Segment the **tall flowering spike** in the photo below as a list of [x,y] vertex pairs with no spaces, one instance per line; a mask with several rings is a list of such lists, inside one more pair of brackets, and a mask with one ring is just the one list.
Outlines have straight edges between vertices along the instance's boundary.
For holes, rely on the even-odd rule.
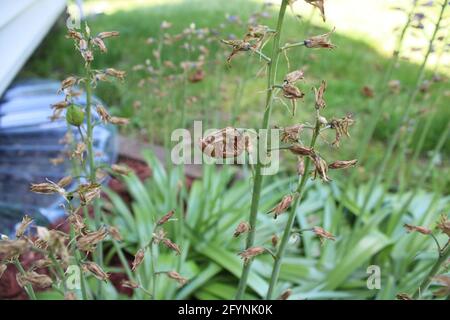
[[248,249],[241,252],[239,254],[244,261],[245,264],[249,262],[252,258],[265,252],[266,250],[265,248],[261,247],[250,247],[252,248],[248,248]]
[[319,88],[320,89],[313,88],[315,96],[315,108],[319,110],[320,109],[322,109],[326,107],[326,103],[324,99],[324,95],[327,85],[326,81],[324,80],[322,80],[321,84]]
[[304,41],[304,45],[308,48],[321,48],[334,49],[336,46],[332,44],[330,40],[330,35],[335,31],[335,27],[329,32],[321,35],[310,37],[312,38],[307,39]]
[[416,226],[408,224],[404,224],[404,226],[406,230],[408,233],[412,232],[416,232],[427,235],[431,234],[432,232],[431,230],[425,227],[421,226]]
[[355,166],[356,165],[358,161],[357,159],[352,159],[354,160],[349,160],[345,161],[345,160],[340,161],[340,160],[334,162],[328,165],[328,168],[331,169],[344,169]]
[[29,227],[33,222],[33,219],[31,218],[27,215],[25,215],[22,220],[16,231],[16,238],[22,238]]
[[137,250],[139,251],[135,254],[134,260],[132,264],[132,271],[136,271],[136,270],[138,267],[143,261],[145,257],[145,253],[144,249],[140,248],[142,249]]
[[173,216],[175,212],[175,210],[170,210],[169,212],[165,214],[162,218],[158,220],[157,225],[159,226],[164,224],[170,220]]
[[326,21],[325,12],[324,4],[324,0],[306,0],[304,1],[315,7],[319,9],[323,20],[324,22]]
[[268,212],[274,214],[274,219],[275,219],[289,208],[291,204],[294,199],[294,195],[293,194],[289,194],[289,195],[284,196],[280,202],[273,208]]
[[18,285],[23,288],[28,285],[39,288],[43,289],[47,288],[51,286],[53,282],[51,278],[48,276],[43,274],[39,274],[33,271],[29,272],[24,273],[26,274],[17,273],[16,278]]
[[236,228],[233,235],[234,237],[238,237],[242,234],[248,232],[251,228],[249,223],[247,222],[240,222]]
[[98,279],[102,281],[106,281],[110,279],[109,278],[110,275],[104,271],[103,270],[100,266],[93,262],[87,261],[89,262],[85,262],[82,264],[82,268],[84,272],[89,272],[95,276]]

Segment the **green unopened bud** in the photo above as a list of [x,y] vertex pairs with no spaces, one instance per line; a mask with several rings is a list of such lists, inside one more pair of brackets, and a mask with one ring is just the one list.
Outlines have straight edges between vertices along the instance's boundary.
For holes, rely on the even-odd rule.
[[84,119],[84,114],[83,110],[79,106],[72,104],[67,108],[66,115],[66,121],[70,124],[74,126],[79,126],[83,123]]

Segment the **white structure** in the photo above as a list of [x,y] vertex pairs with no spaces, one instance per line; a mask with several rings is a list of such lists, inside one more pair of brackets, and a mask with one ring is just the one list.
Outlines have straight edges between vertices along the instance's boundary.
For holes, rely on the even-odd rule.
[[0,68],[0,97],[5,90],[43,39],[57,19],[63,11],[66,5],[66,0],[0,0]]

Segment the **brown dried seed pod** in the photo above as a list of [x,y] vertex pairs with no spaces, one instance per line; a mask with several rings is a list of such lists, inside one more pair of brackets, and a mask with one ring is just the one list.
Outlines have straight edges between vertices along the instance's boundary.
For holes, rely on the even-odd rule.
[[101,191],[101,185],[97,183],[90,183],[86,184],[82,184],[78,186],[77,191],[79,197],[82,205],[84,206],[89,204],[90,203],[95,199],[100,197]]
[[304,74],[303,70],[296,70],[287,74],[284,79],[284,82],[292,84],[294,84],[298,81],[304,79]]
[[328,172],[328,166],[325,160],[321,158],[318,154],[313,154],[313,155],[309,157],[311,158],[314,164],[315,168],[315,170],[313,174],[313,179],[314,179],[318,176],[320,177],[322,181],[327,182],[331,181],[327,174]]
[[127,288],[136,289],[140,287],[141,286],[137,283],[130,280],[122,280],[121,285],[123,287]]
[[16,238],[22,238],[30,225],[33,223],[33,219],[31,218],[27,215],[25,215],[22,220],[16,231]]
[[200,147],[203,153],[211,157],[216,158],[220,158],[224,159],[227,158],[236,157],[243,153],[246,149],[248,152],[251,148],[249,137],[242,134],[235,128],[229,127],[225,128],[217,131],[207,136],[200,140]]
[[114,164],[111,167],[112,171],[115,173],[122,175],[129,175],[127,174],[131,173],[131,169],[126,166],[122,165]]
[[138,250],[138,251],[135,255],[134,260],[132,264],[132,271],[136,271],[137,267],[143,262],[145,256],[145,252],[142,248]]
[[248,261],[254,257],[263,253],[267,250],[266,249],[262,247],[251,247],[239,253],[239,254],[244,261],[244,263],[248,263]]
[[289,148],[289,149],[293,154],[301,156],[310,156],[314,155],[314,150],[311,148],[301,146],[297,144],[290,147]]
[[48,276],[43,274],[39,274],[33,271],[29,272],[24,273],[26,274],[17,273],[16,275],[16,279],[19,286],[23,288],[24,287],[28,285],[39,288],[43,289],[47,288],[51,286],[53,282],[51,278]]
[[162,218],[158,220],[157,225],[162,225],[169,221],[173,216],[175,212],[175,210],[170,210],[169,212],[165,214]]
[[339,160],[332,163],[328,165],[328,168],[331,169],[344,169],[355,166],[356,165],[358,161],[357,159],[352,159],[354,160],[346,160],[348,161],[343,160]]
[[166,238],[162,240],[162,242],[165,246],[171,250],[175,251],[177,255],[180,255],[181,251],[180,247],[169,239],[167,238]]
[[280,202],[273,208],[269,211],[269,213],[273,213],[275,219],[289,208],[291,204],[294,199],[294,195],[293,194],[289,194],[289,195],[284,196]]
[[315,36],[305,40],[304,43],[307,48],[325,48],[332,49],[336,47],[336,46],[331,43],[330,40],[330,35],[335,31],[335,27],[329,32],[321,35]]
[[89,262],[85,262],[82,264],[82,268],[84,272],[89,272],[93,274],[96,278],[102,281],[106,281],[109,280],[109,274],[103,271],[103,270],[100,266],[93,262],[87,261]]
[[292,126],[283,128],[281,134],[281,138],[280,136],[281,141],[285,143],[292,142],[298,142],[300,135],[303,131],[304,127],[305,126],[301,124],[297,124]]
[[187,279],[183,277],[178,273],[175,271],[170,271],[166,273],[168,277],[172,279],[177,281],[180,285],[180,286],[184,286],[188,281]]
[[306,0],[304,1],[317,8],[318,8],[321,14],[322,18],[324,22],[326,21],[325,12],[324,4],[324,0]]
[[235,237],[237,237],[244,233],[248,232],[251,228],[249,223],[247,222],[240,222],[236,228],[233,235]]
[[437,226],[443,233],[450,237],[450,221],[446,215],[442,215],[440,220]]
[[100,32],[97,36],[98,38],[103,39],[104,39],[112,37],[116,37],[120,35],[121,34],[117,31],[109,31],[107,32]]
[[93,252],[95,249],[97,244],[105,239],[108,233],[107,229],[105,228],[101,228],[100,230],[88,233],[84,235],[83,235],[77,239],[77,247],[82,251],[89,252]]
[[2,257],[3,261],[5,261],[17,256],[21,255],[28,247],[28,242],[24,240],[0,240],[0,254]]
[[326,103],[324,99],[324,95],[327,85],[326,81],[324,80],[322,80],[321,84],[319,88],[320,89],[313,88],[315,96],[315,108],[319,110],[320,109],[322,109],[326,107]]
[[335,241],[335,236],[329,232],[320,227],[316,226],[314,228],[313,226],[313,231],[319,238],[321,242],[325,239],[326,239],[330,240]]
[[284,291],[277,299],[278,300],[288,300],[288,299],[292,293],[292,290],[290,289],[288,289]]
[[416,226],[408,224],[405,223],[404,226],[408,233],[412,232],[416,232],[427,235],[431,234],[432,232],[431,230],[425,227],[421,226]]

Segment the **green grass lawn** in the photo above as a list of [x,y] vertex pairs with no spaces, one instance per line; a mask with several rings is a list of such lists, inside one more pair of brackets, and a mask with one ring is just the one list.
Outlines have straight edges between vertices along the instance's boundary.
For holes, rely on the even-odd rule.
[[[87,2],[87,9],[93,11],[98,7],[107,8],[106,13],[89,17],[89,24],[94,33],[106,30],[119,30],[122,37],[107,42],[109,50],[107,55],[97,55],[95,64],[99,68],[112,66],[127,71],[128,76],[125,83],[101,84],[96,93],[111,107],[114,113],[133,118],[132,126],[126,130],[128,134],[143,133],[154,141],[163,142],[164,128],[175,128],[178,124],[184,99],[193,96],[198,98],[197,102],[186,106],[186,126],[190,126],[193,120],[210,120],[212,125],[224,126],[230,124],[230,119],[237,118],[237,126],[258,126],[265,95],[265,75],[255,76],[264,71],[264,63],[256,57],[240,53],[233,60],[230,69],[225,65],[225,57],[231,50],[217,41],[209,43],[194,42],[195,45],[205,44],[210,50],[210,55],[216,62],[207,68],[206,77],[202,82],[188,85],[186,91],[179,82],[168,89],[166,82],[139,84],[149,75],[142,71],[133,71],[133,67],[143,63],[148,59],[154,65],[155,61],[152,52],[158,44],[147,45],[146,41],[149,37],[158,38],[160,25],[163,20],[172,21],[173,27],[166,32],[176,34],[194,22],[197,28],[218,29],[224,39],[234,35],[241,38],[246,29],[245,23],[252,12],[260,10],[262,3],[249,1],[167,1],[151,1],[146,4],[136,1],[108,3],[96,0]],[[366,85],[373,87],[377,95],[381,89],[376,87],[390,57],[383,49],[383,45],[375,42],[381,35],[375,29],[371,36],[364,36],[364,31],[349,32],[349,24],[342,22],[345,33],[340,33],[339,19],[335,20],[337,31],[331,39],[338,46],[334,51],[298,49],[288,52],[291,68],[306,68],[306,82],[299,85],[307,94],[306,99],[297,106],[298,112],[294,120],[288,115],[284,106],[278,102],[274,114],[273,123],[283,124],[304,121],[305,108],[310,108],[313,97],[311,90],[312,84],[318,86],[322,78],[328,80],[328,88],[326,93],[327,107],[324,112],[327,117],[340,117],[351,111],[358,121],[352,135],[357,137],[371,120],[372,108],[377,108],[370,99],[361,94],[361,88]],[[59,80],[70,74],[82,73],[79,54],[73,50],[72,41],[65,39],[66,30],[63,23],[59,23],[46,38],[21,73],[21,77],[47,77]],[[383,145],[398,126],[398,115],[418,72],[418,63],[401,60],[392,78],[400,80],[402,88],[400,94],[390,96],[385,106],[387,111],[377,128],[373,148],[374,157],[378,157]],[[450,119],[449,97],[442,94],[445,83],[434,83],[428,93],[420,95],[415,103],[415,111],[428,110],[437,96],[441,97],[434,112],[438,114],[427,137],[424,150],[432,149],[441,132]],[[301,40],[307,35],[319,34],[329,30],[322,28],[317,12],[309,24],[310,12],[304,14],[301,22],[290,13],[283,34],[283,41],[290,42]],[[180,47],[182,42],[163,48],[162,59],[172,61],[176,65],[187,59],[186,51]],[[237,15],[244,23],[240,25],[227,22],[226,15]],[[155,86],[167,91],[168,96],[162,100],[154,95]],[[344,151],[351,154],[357,141],[343,146]],[[269,9],[272,18],[261,21],[273,27],[275,14]],[[432,112],[428,112],[423,116],[419,115],[413,119],[422,123]],[[279,71],[280,82],[286,70],[282,61]],[[434,71],[432,67],[427,73],[427,79],[431,79]],[[443,150],[450,151],[450,141]],[[142,105],[135,109],[136,101]]]

